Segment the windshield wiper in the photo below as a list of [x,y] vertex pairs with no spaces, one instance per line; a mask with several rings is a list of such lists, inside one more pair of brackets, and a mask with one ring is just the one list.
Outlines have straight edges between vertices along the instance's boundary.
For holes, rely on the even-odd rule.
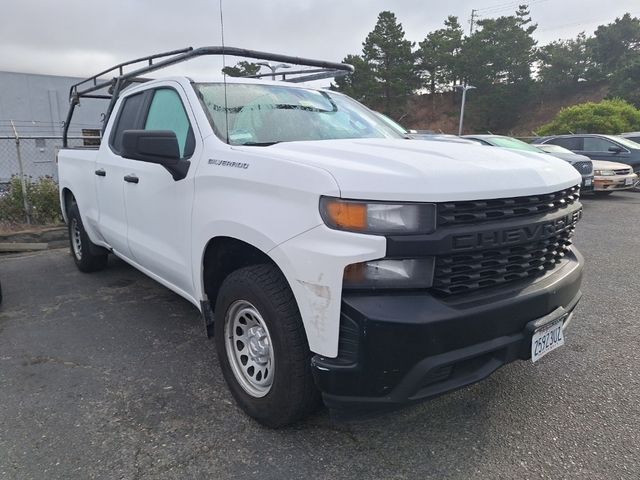
[[275,142],[249,142],[238,144],[238,146],[270,146],[281,142],[277,141],[273,141]]

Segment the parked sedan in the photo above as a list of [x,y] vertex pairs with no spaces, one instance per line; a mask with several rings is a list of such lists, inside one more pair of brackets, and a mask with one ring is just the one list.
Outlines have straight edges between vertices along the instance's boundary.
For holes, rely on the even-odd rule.
[[635,174],[630,166],[625,164],[607,161],[593,160],[594,170],[594,193],[597,195],[608,195],[616,191],[632,189],[638,181],[638,175]]
[[578,155],[566,149],[553,145],[532,145],[514,138],[505,136],[486,134],[488,135],[467,135],[463,137],[472,140],[484,145],[540,153],[546,153],[561,159],[569,163],[581,174],[582,178],[581,191],[589,191],[593,190],[593,169],[591,159],[582,155]]
[[601,160],[627,164],[633,168],[634,172],[640,172],[640,144],[620,136],[611,135],[589,134],[578,134],[574,135],[562,135],[543,137],[534,140],[533,144],[552,144],[561,146],[572,151],[572,152],[584,155],[594,160]]

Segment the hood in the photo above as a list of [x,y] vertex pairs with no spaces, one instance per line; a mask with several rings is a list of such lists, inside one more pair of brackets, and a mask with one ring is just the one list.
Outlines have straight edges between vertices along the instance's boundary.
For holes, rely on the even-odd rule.
[[608,161],[598,160],[592,160],[594,170],[615,169],[631,169],[630,165],[621,163]]
[[[285,142],[266,147],[260,153],[282,159],[309,164],[327,171],[334,177],[344,198],[382,200],[439,202],[444,201],[486,199],[549,193],[579,184],[581,180],[579,173],[568,163],[548,155],[529,152],[518,152],[472,144],[394,139],[351,139],[295,142]],[[253,149],[257,147],[234,147],[242,150]]]
[[574,163],[586,161],[591,162],[591,159],[588,157],[583,155],[567,152],[566,153],[562,152],[543,152],[549,155],[556,157],[566,161],[572,164]]

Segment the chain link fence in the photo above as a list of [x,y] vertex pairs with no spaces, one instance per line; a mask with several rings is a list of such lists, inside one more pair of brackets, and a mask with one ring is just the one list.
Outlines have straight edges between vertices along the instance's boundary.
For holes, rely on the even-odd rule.
[[[0,231],[17,230],[33,225],[47,225],[60,223],[62,219],[59,202],[56,155],[62,144],[62,135],[22,135],[15,129],[12,135],[0,135]],[[100,144],[99,130],[92,129],[85,132],[84,136],[69,136],[69,146],[84,146]]]

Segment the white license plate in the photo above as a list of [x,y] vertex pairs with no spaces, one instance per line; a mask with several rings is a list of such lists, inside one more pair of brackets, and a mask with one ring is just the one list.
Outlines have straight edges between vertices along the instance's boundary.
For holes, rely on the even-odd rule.
[[564,345],[563,318],[539,329],[535,331],[532,338],[531,353],[532,362],[536,362],[545,355],[550,352],[563,345]]
[[632,178],[629,178],[625,179],[625,185],[631,185],[633,184],[633,180],[635,179]]
[[592,184],[592,180],[590,179],[586,179],[585,182],[585,186],[591,186]]

